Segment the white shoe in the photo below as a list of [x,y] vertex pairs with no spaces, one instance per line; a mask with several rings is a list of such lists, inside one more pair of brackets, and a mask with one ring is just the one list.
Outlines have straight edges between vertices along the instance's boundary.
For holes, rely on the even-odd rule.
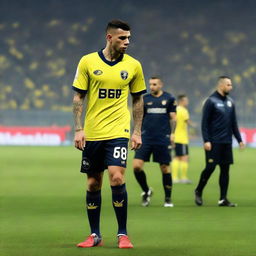
[[142,201],[142,206],[146,207],[150,204],[150,200],[153,194],[153,192],[152,188],[149,188],[149,189],[147,193],[143,192],[141,193]]
[[170,199],[168,200],[166,200],[164,204],[164,207],[174,207],[174,205]]
[[180,183],[185,184],[192,184],[192,181],[188,179],[182,179],[181,178]]

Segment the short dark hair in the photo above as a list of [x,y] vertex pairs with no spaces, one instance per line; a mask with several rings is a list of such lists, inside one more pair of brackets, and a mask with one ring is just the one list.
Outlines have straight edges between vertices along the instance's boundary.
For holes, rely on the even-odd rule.
[[110,21],[107,26],[106,28],[106,32],[110,29],[117,29],[119,28],[126,31],[130,31],[131,29],[130,25],[128,23],[121,20],[116,19],[111,21]]
[[181,101],[182,99],[187,97],[187,95],[185,94],[181,94],[177,96],[178,101]]
[[218,79],[218,81],[222,79],[230,79],[230,80],[232,79],[228,76],[222,75],[224,76],[219,76]]
[[150,79],[157,79],[161,81],[163,80],[158,76],[151,76]]

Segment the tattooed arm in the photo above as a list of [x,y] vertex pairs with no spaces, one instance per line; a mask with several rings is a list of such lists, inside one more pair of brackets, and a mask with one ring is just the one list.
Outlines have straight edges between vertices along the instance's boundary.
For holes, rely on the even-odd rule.
[[176,112],[170,112],[170,121],[171,131],[170,140],[172,145],[174,145],[174,135],[176,127],[176,121],[177,123],[176,118]]
[[134,128],[134,130],[131,139],[131,149],[137,149],[141,146],[142,142],[141,137],[141,130],[143,115],[144,109],[143,96],[141,95],[132,95],[133,109]]
[[74,126],[75,130],[74,141],[75,147],[80,150],[84,150],[85,144],[86,143],[84,129],[83,131],[82,118],[83,108],[84,104],[85,94],[80,94],[82,93],[75,92],[73,99],[73,110]]

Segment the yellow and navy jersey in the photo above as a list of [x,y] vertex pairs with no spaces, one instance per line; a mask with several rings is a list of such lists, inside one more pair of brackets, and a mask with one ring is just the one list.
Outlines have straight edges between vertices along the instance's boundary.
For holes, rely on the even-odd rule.
[[117,60],[112,62],[107,60],[101,51],[83,56],[78,65],[77,70],[73,84],[73,89],[80,93],[87,93],[85,121],[84,127],[86,138],[89,141],[105,140],[117,138],[129,138],[130,134],[130,114],[128,108],[128,94],[141,94],[147,92],[142,69],[140,62],[126,54],[121,55]]
[[185,107],[179,106],[178,105],[176,111],[177,109],[176,118],[177,122],[175,132],[175,140],[174,138],[175,143],[186,144],[190,143],[189,142],[188,133],[188,125],[187,121],[189,120],[189,114],[188,110]]

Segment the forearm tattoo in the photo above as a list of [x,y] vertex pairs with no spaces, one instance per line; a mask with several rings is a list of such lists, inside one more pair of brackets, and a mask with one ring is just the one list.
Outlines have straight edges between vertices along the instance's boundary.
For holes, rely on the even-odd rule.
[[176,127],[176,120],[172,119],[170,120],[171,130],[172,135],[175,131]]
[[78,131],[83,129],[81,117],[83,112],[84,98],[84,96],[78,93],[75,93],[73,101],[73,109],[74,127],[76,131]]
[[139,135],[141,135],[141,129],[143,116],[144,112],[143,99],[142,95],[138,95],[140,96],[133,96],[133,110],[134,128],[134,132]]

